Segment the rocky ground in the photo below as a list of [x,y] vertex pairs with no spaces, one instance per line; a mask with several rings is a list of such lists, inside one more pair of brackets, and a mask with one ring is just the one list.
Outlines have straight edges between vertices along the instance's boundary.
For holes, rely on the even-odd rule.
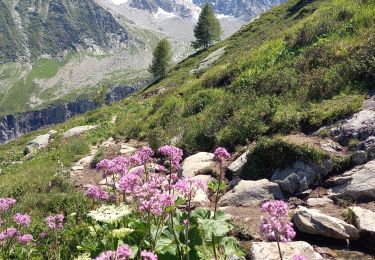
[[[291,210],[290,216],[297,232],[296,242],[284,243],[282,247],[285,260],[295,254],[305,255],[309,259],[375,259],[375,113],[375,99],[371,96],[365,102],[361,111],[346,119],[324,128],[310,135],[300,133],[282,137],[285,141],[300,145],[307,145],[327,151],[332,156],[318,163],[296,161],[284,169],[277,169],[270,179],[243,180],[239,178],[247,162],[252,145],[235,155],[227,162],[228,190],[219,200],[219,207],[231,216],[236,229],[234,233],[248,250],[250,259],[278,259],[276,248],[271,242],[263,242],[259,234],[259,225],[262,214],[259,207],[263,201],[278,199],[286,200]],[[147,144],[136,140],[120,141],[111,138],[99,145],[92,146],[90,153],[75,163],[70,170],[70,180],[78,189],[84,190],[91,185],[113,186],[113,181],[103,180],[101,174],[95,170],[95,163],[104,158],[112,158],[119,155],[127,156],[132,154],[139,148]],[[206,152],[199,152],[184,159],[180,174],[187,178],[197,178],[208,182],[217,176],[220,167],[214,162],[214,154]],[[40,136],[28,143],[25,152],[30,156],[38,149],[45,147],[53,140],[55,132],[51,130],[48,134]],[[206,194],[203,190],[198,192],[192,203],[198,207],[212,207],[213,194]],[[88,125],[72,128],[63,134],[64,138],[83,134],[99,126]],[[345,158],[350,166],[340,169],[334,169],[333,158]],[[111,123],[116,124],[116,116]]]

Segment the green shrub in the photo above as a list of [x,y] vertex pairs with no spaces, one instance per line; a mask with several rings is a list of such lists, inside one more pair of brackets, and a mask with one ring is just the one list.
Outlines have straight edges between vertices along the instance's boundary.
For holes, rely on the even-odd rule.
[[93,158],[90,163],[90,167],[92,168],[96,168],[96,166],[100,161],[104,159],[105,153],[105,149],[104,147],[100,147],[96,153],[95,154]]
[[280,138],[268,139],[270,138],[261,138],[256,145],[251,151],[248,156],[248,160],[242,173],[242,178],[256,180],[266,178],[270,178],[275,170],[279,169],[283,169],[293,164],[295,161],[300,160],[308,162],[319,162],[323,159],[328,157],[327,153],[307,145],[298,145],[284,141]]
[[197,114],[203,111],[206,106],[215,104],[217,102],[226,94],[223,90],[215,89],[208,89],[206,90],[199,91],[191,95],[185,102],[183,115],[185,116],[189,116]]
[[307,113],[307,120],[308,124],[317,127],[321,126],[324,124],[328,124],[332,123],[349,115],[353,114],[361,109],[362,103],[365,98],[361,95],[339,95],[329,100],[325,100],[319,103],[312,103],[310,108]]

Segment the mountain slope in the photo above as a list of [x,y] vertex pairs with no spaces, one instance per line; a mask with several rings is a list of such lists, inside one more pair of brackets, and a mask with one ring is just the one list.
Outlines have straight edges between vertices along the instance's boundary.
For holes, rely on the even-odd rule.
[[116,45],[125,44],[128,39],[128,34],[120,24],[106,11],[91,0],[75,1],[58,1],[54,0],[33,2],[27,1],[8,1],[0,0],[0,13],[2,28],[0,32],[0,38],[3,42],[0,46],[0,53],[2,53],[0,63],[12,61],[27,61],[34,60],[42,55],[48,55],[55,57],[65,51],[92,48],[112,48]]

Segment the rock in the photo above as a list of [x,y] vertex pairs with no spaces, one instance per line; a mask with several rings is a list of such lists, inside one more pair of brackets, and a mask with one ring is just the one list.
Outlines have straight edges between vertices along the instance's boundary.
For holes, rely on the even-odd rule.
[[[208,197],[208,194],[202,189],[198,189],[198,190],[195,195],[192,199],[192,206],[197,207],[209,207],[210,205],[210,201]],[[190,178],[196,180],[200,180],[208,184],[210,182],[214,180],[214,178],[209,175],[197,175],[197,176]]]
[[51,138],[55,138],[55,136],[56,136],[58,132],[55,130],[51,130],[47,133],[51,135],[50,136]]
[[366,151],[355,151],[352,156],[352,160],[353,164],[357,165],[361,165],[366,163],[367,161],[367,157],[368,159]]
[[241,180],[232,190],[228,192],[221,198],[219,202],[219,206],[253,206],[258,204],[266,200],[283,199],[283,195],[278,184],[270,182],[266,179],[255,181],[251,181]]
[[235,175],[239,176],[247,162],[247,157],[249,153],[249,151],[247,151],[240,156],[233,162],[229,165],[228,170],[229,171]]
[[350,198],[354,200],[371,199],[375,199],[375,160],[366,163],[366,164],[358,166],[350,170],[339,176],[333,178],[329,181],[335,186],[328,190],[329,196],[331,198],[335,198],[342,197]]
[[353,226],[339,219],[323,214],[319,211],[314,209],[309,209],[302,206],[298,206],[293,216],[293,220],[298,230],[305,233],[316,235],[320,235],[333,238],[347,240],[345,239],[355,240],[359,238],[359,230]]
[[352,212],[354,216],[354,225],[358,228],[360,232],[361,240],[365,242],[366,247],[370,249],[374,249],[375,247],[375,212],[356,206],[355,207],[351,207],[349,208]]
[[78,136],[90,130],[97,128],[99,126],[91,125],[86,125],[84,126],[80,126],[72,128],[68,130],[63,134],[63,138],[68,138],[74,136]]
[[326,197],[322,197],[324,198],[311,198],[307,199],[307,205],[310,207],[314,207],[323,206],[329,204],[333,204],[333,201],[330,199]]
[[301,161],[297,161],[292,166],[280,171],[276,171],[272,176],[271,181],[279,184],[281,189],[291,195],[307,190],[309,186],[316,183],[318,179],[319,175],[310,166],[305,163]]
[[370,109],[365,109],[355,114],[350,118],[341,122],[337,127],[331,129],[331,135],[333,135],[336,141],[345,146],[348,145],[350,139],[354,138],[360,140],[366,140],[370,136],[375,136],[375,111]]
[[[287,260],[292,259],[293,256],[298,255],[303,256],[309,260],[318,260],[323,259],[319,253],[315,252],[312,246],[306,242],[302,241],[297,241],[293,242],[280,243],[280,246],[283,257],[283,259]],[[253,242],[249,253],[251,260],[280,260],[278,249],[277,242]]]
[[133,147],[126,144],[122,144],[120,150],[120,154],[123,155],[129,155],[134,154],[137,150],[137,149]]
[[183,162],[181,166],[181,175],[185,177],[193,177],[210,169],[215,165],[214,158],[214,153],[200,152],[198,153],[193,155],[186,158]]
[[50,134],[43,134],[45,135],[40,135],[38,136],[34,139],[27,143],[26,147],[25,148],[25,153],[28,154],[32,153],[39,149],[46,147],[48,145],[50,138]]
[[208,55],[205,59],[200,62],[197,68],[190,71],[191,74],[198,74],[202,72],[212,66],[213,63],[220,59],[220,58],[225,52],[225,48],[226,46],[220,48]]

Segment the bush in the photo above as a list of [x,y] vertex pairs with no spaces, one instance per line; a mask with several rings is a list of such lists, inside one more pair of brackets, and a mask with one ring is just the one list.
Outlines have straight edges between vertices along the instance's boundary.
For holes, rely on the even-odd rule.
[[270,138],[261,138],[248,155],[248,160],[242,173],[242,178],[247,179],[256,180],[265,178],[270,179],[274,171],[278,169],[283,169],[293,164],[295,161],[300,160],[308,162],[319,162],[323,159],[329,157],[326,153],[310,146],[304,145],[298,145],[284,141],[280,138],[268,139]]
[[362,103],[365,98],[361,95],[340,95],[328,100],[318,103],[312,103],[310,108],[307,113],[307,123],[312,126],[317,127],[321,126],[325,124],[329,124],[334,122],[347,116],[353,114],[361,109]]
[[183,115],[185,116],[189,116],[197,114],[203,111],[206,106],[215,104],[218,101],[225,95],[225,92],[221,90],[217,89],[207,89],[209,90],[204,90],[196,92],[195,94],[191,95],[189,99],[187,99],[185,103]]

